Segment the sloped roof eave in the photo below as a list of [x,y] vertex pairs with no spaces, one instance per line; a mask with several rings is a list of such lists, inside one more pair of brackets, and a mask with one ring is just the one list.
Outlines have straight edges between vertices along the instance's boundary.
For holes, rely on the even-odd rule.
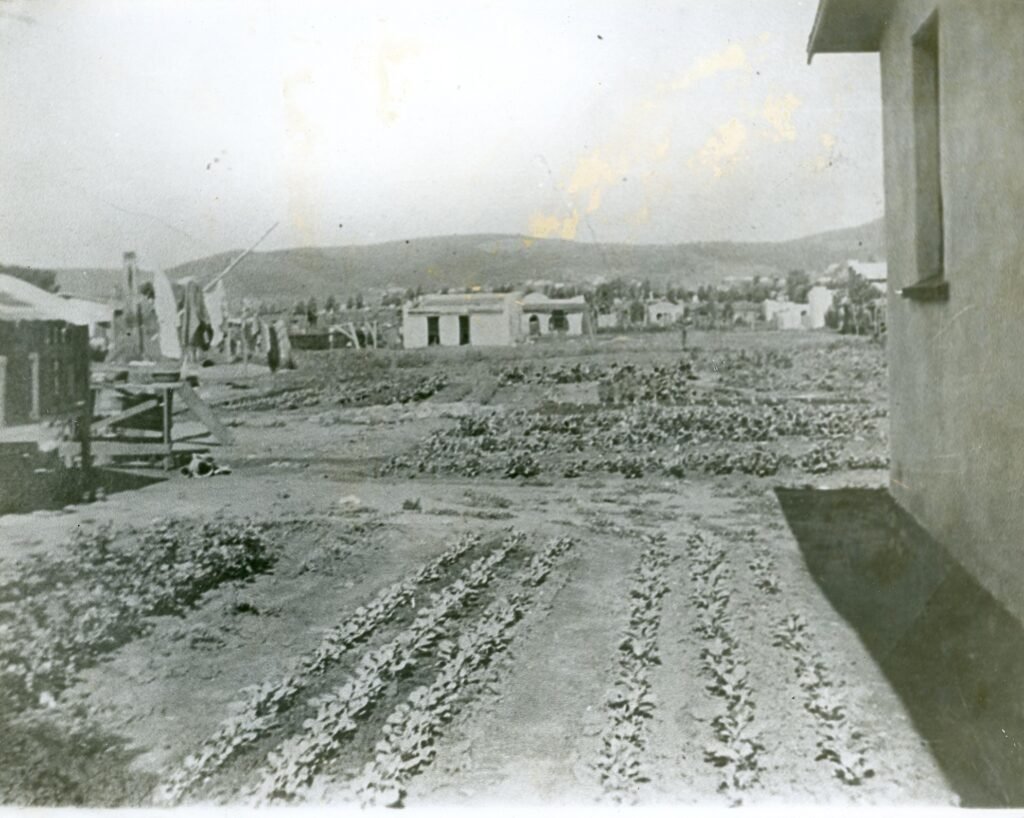
[[896,0],[820,0],[807,48],[809,63],[818,53],[870,53],[879,51],[883,32]]

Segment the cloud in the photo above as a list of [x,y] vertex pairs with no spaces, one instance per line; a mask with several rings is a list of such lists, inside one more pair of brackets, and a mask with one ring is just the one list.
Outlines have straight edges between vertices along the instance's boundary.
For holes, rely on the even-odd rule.
[[578,210],[574,209],[571,215],[563,219],[556,215],[549,215],[541,213],[534,214],[529,220],[528,235],[537,238],[557,238],[572,240],[576,238],[580,215]]
[[587,199],[584,212],[589,213],[595,212],[600,208],[602,197],[606,189],[616,182],[621,177],[621,171],[616,170],[608,160],[601,155],[600,151],[595,150],[578,161],[569,181],[566,191],[574,200],[585,195]]
[[820,143],[824,150],[823,152],[814,157],[810,164],[811,171],[821,173],[826,171],[833,166],[838,156],[837,148],[838,146],[838,140],[836,136],[830,132],[823,132],[820,136]]
[[768,137],[777,142],[794,142],[797,137],[797,132],[792,120],[792,115],[802,104],[801,100],[792,94],[787,94],[783,96],[770,96],[766,99],[762,113],[763,117],[773,127]]
[[686,90],[701,81],[723,72],[750,69],[745,49],[737,44],[733,44],[721,51],[705,57],[700,58],[685,72],[670,84],[670,89],[674,91]]
[[743,150],[748,140],[747,127],[738,119],[732,119],[717,129],[704,145],[690,161],[691,168],[697,163],[710,169],[716,178],[722,177],[744,158]]
[[407,79],[403,71],[403,64],[421,52],[419,46],[413,42],[388,41],[382,45],[377,56],[376,66],[378,90],[378,107],[381,120],[387,124],[393,124],[399,117],[399,104],[403,102],[407,94]]

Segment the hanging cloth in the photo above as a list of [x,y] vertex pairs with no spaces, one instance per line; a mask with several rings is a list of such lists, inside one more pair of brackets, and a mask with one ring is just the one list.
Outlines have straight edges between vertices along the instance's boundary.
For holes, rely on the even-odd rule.
[[262,322],[264,344],[267,356],[267,362],[271,372],[276,372],[279,366],[281,360],[276,329],[268,322]]
[[288,326],[287,322],[282,319],[278,319],[274,326],[276,333],[277,341],[280,352],[280,366],[291,369],[296,367],[292,357]]
[[194,278],[190,277],[182,281],[185,285],[185,293],[181,332],[183,347],[193,352],[208,349],[212,331],[209,314],[206,307],[201,286]]
[[208,312],[212,335],[210,342],[210,347],[217,348],[225,338],[224,333],[226,296],[223,281],[219,281],[211,292],[204,294],[206,308]]
[[153,284],[154,288],[154,308],[158,321],[160,354],[164,357],[175,359],[182,359],[182,350],[178,334],[180,321],[175,295],[171,284],[164,271],[158,270],[154,272]]

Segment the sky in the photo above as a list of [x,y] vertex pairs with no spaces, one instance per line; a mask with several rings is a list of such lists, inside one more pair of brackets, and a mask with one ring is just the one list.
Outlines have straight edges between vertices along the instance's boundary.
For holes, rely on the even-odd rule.
[[875,55],[820,56],[808,67],[805,48],[818,0],[277,0],[0,0],[0,263],[50,267],[120,266],[122,251],[135,250],[142,266],[169,267],[193,258],[247,246],[277,222],[261,249],[370,243],[432,235],[502,233],[592,241],[663,243],[709,240],[781,240],[870,221],[883,213],[879,73]]

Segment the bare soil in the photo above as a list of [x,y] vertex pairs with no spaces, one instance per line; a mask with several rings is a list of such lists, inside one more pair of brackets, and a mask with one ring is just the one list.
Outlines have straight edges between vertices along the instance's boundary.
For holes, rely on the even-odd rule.
[[[371,628],[324,671],[303,679],[303,692],[227,760],[178,797],[179,802],[251,803],[284,741],[320,731],[317,698],[351,682],[367,655],[405,637],[421,613],[514,530],[525,534],[524,544],[415,652],[412,665],[393,676],[294,793],[271,801],[370,802],[358,783],[383,751],[378,743],[407,712],[401,705],[436,679],[452,661],[450,651],[503,600],[521,600],[520,617],[450,696],[451,711],[426,734],[395,795],[376,797],[411,805],[513,803],[754,804],[772,802],[939,805],[1014,801],[1011,763],[994,783],[959,774],[931,744],[926,719],[865,634],[865,620],[842,609],[778,492],[788,490],[818,496],[865,491],[865,511],[886,482],[885,469],[835,466],[814,472],[786,463],[775,474],[666,473],[651,465],[639,478],[593,468],[571,478],[545,468],[533,475],[383,472],[392,458],[410,456],[432,435],[456,429],[462,418],[552,405],[632,412],[602,405],[595,383],[500,385],[503,367],[695,363],[694,388],[712,396],[758,395],[832,407],[854,399],[885,410],[884,350],[865,340],[841,341],[830,335],[736,333],[693,338],[696,351],[680,352],[676,334],[481,354],[313,353],[292,373],[208,372],[202,390],[238,435],[237,445],[214,454],[233,474],[193,481],[177,474],[89,505],[0,518],[0,583],[17,578],[26,558],[67,554],[72,533],[111,522],[127,545],[156,517],[171,517],[184,528],[215,517],[262,522],[278,558],[272,570],[214,588],[182,615],[152,618],[148,630],[79,672],[74,683],[5,718],[9,747],[0,751],[0,801],[13,804],[142,805],[161,803],[160,790],[246,701],[249,686],[280,681],[320,646],[327,630],[358,620],[385,589],[409,579],[467,533],[480,542]],[[656,622],[655,651],[641,671],[648,694],[626,757],[639,759],[623,791],[600,774],[613,718],[641,555],[653,546],[668,559]],[[350,406],[338,396],[396,376],[446,376],[447,386],[423,400]],[[751,752],[742,770],[722,761],[721,718],[743,711]],[[885,458],[885,411],[876,422],[839,440],[845,451]],[[575,542],[537,586],[526,580],[531,561],[559,536]],[[719,649],[698,628],[709,587],[720,597]],[[737,364],[737,350],[770,351],[792,359],[789,367]],[[716,676],[728,664],[742,667],[741,691],[723,693]],[[301,406],[274,405],[284,388],[307,390]],[[826,441],[782,439],[763,444],[777,452]],[[857,541],[857,514],[845,515],[842,539]],[[798,647],[779,636],[792,621],[802,622]],[[712,587],[698,570],[711,558],[719,559]],[[264,398],[247,408],[226,408],[241,395]],[[513,435],[501,443],[509,453],[526,444]],[[842,554],[831,554],[829,566],[841,571]],[[717,667],[708,647],[725,652]]]

